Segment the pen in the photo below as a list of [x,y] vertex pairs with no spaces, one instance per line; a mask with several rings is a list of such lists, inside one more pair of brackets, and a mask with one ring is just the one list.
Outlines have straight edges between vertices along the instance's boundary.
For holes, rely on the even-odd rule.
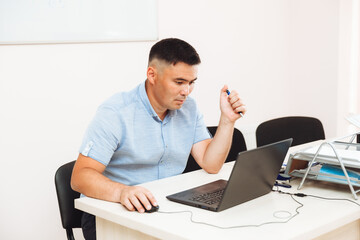
[[[230,95],[230,91],[227,89],[226,91],[227,95]],[[242,112],[237,112],[242,116],[240,117],[244,117]]]

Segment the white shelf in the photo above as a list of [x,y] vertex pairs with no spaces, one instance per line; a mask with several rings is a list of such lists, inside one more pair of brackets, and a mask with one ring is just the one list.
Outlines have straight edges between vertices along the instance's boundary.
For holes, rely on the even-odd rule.
[[[306,179],[318,180],[348,185],[355,200],[358,199],[356,194],[360,191],[355,191],[353,187],[360,187],[360,179],[353,179],[349,177],[348,171],[346,168],[360,169],[360,143],[354,143],[359,132],[337,139],[330,141],[321,143],[320,145],[300,150],[293,154],[290,153],[285,172],[291,176],[303,178],[298,188],[301,189]],[[320,171],[311,171],[311,166],[314,166],[316,163],[333,165],[336,166],[340,166],[343,174],[343,176],[339,175],[322,173]],[[295,169],[290,172],[292,166],[293,160],[309,161],[308,167],[304,169]]]

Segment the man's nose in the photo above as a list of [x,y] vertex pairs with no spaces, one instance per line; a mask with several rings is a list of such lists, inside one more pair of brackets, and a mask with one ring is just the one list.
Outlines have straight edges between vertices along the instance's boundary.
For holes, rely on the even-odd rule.
[[183,84],[183,86],[181,92],[180,91],[181,94],[186,96],[189,95],[190,91],[190,85],[188,84]]

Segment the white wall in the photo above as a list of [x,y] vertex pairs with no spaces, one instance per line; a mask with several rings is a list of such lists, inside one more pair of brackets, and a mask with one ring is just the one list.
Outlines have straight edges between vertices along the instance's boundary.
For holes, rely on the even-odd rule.
[[359,86],[360,78],[360,44],[359,40],[360,36],[360,0],[340,0],[339,44],[338,85],[337,87],[338,91],[337,97],[338,95],[337,121],[337,130],[338,134],[348,131],[352,132],[360,130],[353,126],[352,126],[345,120],[344,116],[346,116],[350,113],[360,113],[360,84]]
[[[245,132],[250,149],[255,146],[253,132],[258,123],[272,118],[290,115],[305,115],[317,117],[323,122],[328,138],[337,135],[337,120],[335,116],[339,107],[337,102],[339,31],[339,0],[270,0],[179,1],[159,0],[159,38],[176,37],[185,39],[197,49],[202,59],[202,65],[193,95],[197,100],[208,125],[216,125],[219,117],[218,96],[222,84],[228,84],[231,90],[236,89],[243,98],[248,108],[246,117],[238,121],[236,126]],[[82,136],[98,105],[115,92],[131,89],[145,79],[148,50],[155,42],[124,42],[120,43],[0,46],[0,142],[1,164],[0,185],[1,189],[0,206],[0,239],[65,239],[65,232],[61,227],[54,184],[54,173],[59,166],[76,158]]]

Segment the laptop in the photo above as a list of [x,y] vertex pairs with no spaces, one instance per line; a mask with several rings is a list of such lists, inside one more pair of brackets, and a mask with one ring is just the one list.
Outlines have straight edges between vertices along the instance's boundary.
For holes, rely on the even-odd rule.
[[239,153],[228,181],[222,179],[203,185],[190,189],[170,195],[166,196],[168,200],[192,206],[217,212],[224,210],[259,197],[271,192],[289,148],[292,142],[292,138],[267,145],[251,150]]

